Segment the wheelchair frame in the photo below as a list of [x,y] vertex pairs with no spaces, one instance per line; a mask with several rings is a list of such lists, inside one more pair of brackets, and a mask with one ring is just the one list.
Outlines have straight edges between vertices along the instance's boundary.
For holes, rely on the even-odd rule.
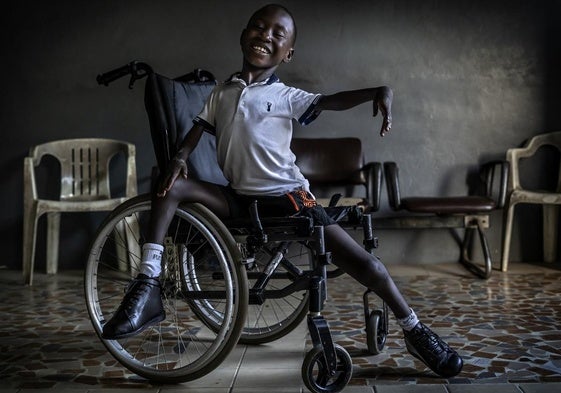
[[[251,207],[248,219],[220,220],[209,210],[199,204],[180,204],[166,236],[161,280],[166,320],[131,338],[120,340],[105,340],[101,338],[102,326],[116,308],[131,277],[135,276],[140,262],[140,250],[150,208],[150,195],[141,195],[122,204],[111,213],[100,226],[91,247],[85,275],[85,293],[88,309],[95,331],[109,351],[123,366],[148,379],[166,383],[184,382],[201,377],[218,367],[238,342],[255,344],[272,341],[291,332],[306,315],[313,347],[305,356],[302,367],[302,379],[311,392],[339,392],[346,386],[352,376],[352,361],[346,350],[333,342],[327,321],[321,314],[327,295],[326,283],[328,278],[342,274],[339,269],[328,270],[332,257],[325,247],[323,226],[312,226],[311,219],[304,217],[260,218],[256,202]],[[382,301],[382,308],[370,310],[369,291],[365,291],[364,302],[367,344],[370,353],[377,354],[383,349],[388,331],[388,309]],[[288,303],[288,296],[295,299],[280,321],[278,315],[275,323],[258,325],[260,316],[254,322],[258,327],[247,326],[248,307],[260,307],[275,299]],[[130,88],[135,81],[153,73],[146,63],[133,62],[98,77],[98,82],[105,85],[126,75],[131,75]],[[377,246],[370,215],[364,214],[361,224],[364,234],[364,246],[370,253]],[[301,247],[307,252],[294,258],[289,255],[294,246]]]

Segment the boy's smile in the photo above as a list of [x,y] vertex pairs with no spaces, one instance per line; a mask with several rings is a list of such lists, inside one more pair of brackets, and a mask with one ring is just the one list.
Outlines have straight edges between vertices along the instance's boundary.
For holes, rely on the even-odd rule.
[[267,55],[271,53],[271,52],[267,47],[256,45],[252,46],[252,49],[258,53],[259,53]]

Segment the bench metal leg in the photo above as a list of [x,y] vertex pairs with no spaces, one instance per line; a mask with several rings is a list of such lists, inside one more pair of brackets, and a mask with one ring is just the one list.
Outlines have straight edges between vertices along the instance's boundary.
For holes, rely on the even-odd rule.
[[[487,279],[490,277],[492,270],[492,263],[491,256],[484,230],[488,221],[488,217],[471,217],[471,221],[466,226],[464,240],[462,244],[460,262],[471,272],[480,278]],[[472,247],[474,239],[474,233],[477,229],[484,259],[484,268],[481,268],[480,265],[473,262],[470,257],[470,251]]]

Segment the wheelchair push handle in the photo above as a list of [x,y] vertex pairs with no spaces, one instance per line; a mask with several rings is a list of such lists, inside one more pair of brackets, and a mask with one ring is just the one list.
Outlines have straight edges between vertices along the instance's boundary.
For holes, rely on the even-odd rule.
[[129,88],[131,89],[136,81],[148,75],[149,74],[153,73],[153,69],[149,65],[145,63],[136,61],[133,61],[125,65],[107,72],[100,74],[96,77],[98,84],[108,86],[112,82],[125,76],[130,74],[131,76],[129,83]]

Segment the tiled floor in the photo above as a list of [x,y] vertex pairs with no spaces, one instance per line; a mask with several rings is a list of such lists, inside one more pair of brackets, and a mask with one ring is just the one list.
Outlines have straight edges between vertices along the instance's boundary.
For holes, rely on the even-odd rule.
[[[488,281],[475,278],[458,265],[447,265],[389,266],[390,272],[420,317],[460,352],[465,362],[464,370],[459,376],[447,380],[437,377],[406,352],[401,334],[392,317],[390,321],[390,332],[383,352],[375,356],[366,355],[361,287],[345,276],[329,280],[329,300],[324,313],[330,324],[335,340],[349,351],[353,359],[353,379],[344,392],[396,393],[407,392],[493,393],[512,392],[561,392],[561,271],[531,264],[513,264],[508,273],[494,272]],[[22,286],[21,272],[0,270],[0,393],[46,390],[71,392],[124,391],[219,393],[258,392],[305,392],[300,375],[302,360],[309,343],[305,325],[271,344],[259,346],[238,346],[218,369],[197,381],[176,385],[154,385],[122,368],[106,351],[91,327],[83,300],[82,277],[80,272],[63,272],[53,276],[37,274],[34,287]]]

